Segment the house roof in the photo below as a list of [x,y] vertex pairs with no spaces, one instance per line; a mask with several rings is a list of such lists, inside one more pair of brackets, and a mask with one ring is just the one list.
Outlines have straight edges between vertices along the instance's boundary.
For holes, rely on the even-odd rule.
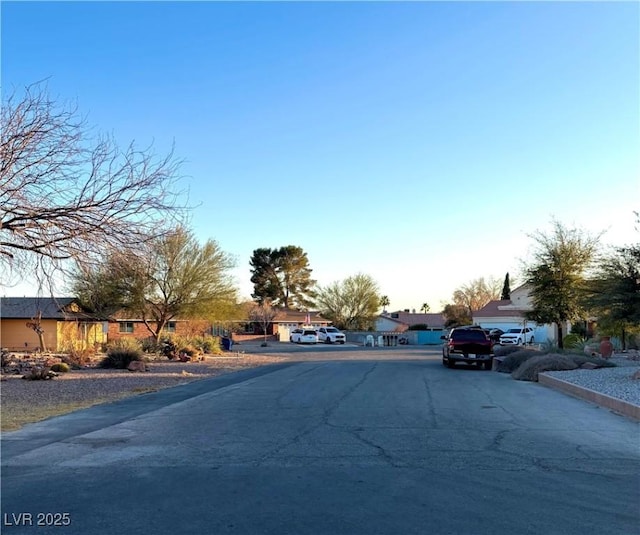
[[305,323],[306,321],[307,315],[309,315],[310,323],[331,323],[330,321],[323,317],[317,312],[311,311],[307,312],[287,309],[279,309],[272,323]]
[[490,302],[478,311],[473,312],[473,318],[500,317],[505,317],[522,316],[523,309],[514,306],[511,300],[495,300]]
[[442,313],[414,313],[403,311],[399,311],[395,312],[391,312],[379,317],[409,326],[420,324],[426,324],[428,327],[433,328],[443,327],[445,323],[445,319]]
[[42,319],[69,319],[72,317],[77,317],[79,310],[75,311],[68,310],[71,304],[76,302],[75,298],[66,297],[62,298],[48,297],[24,297],[20,298],[8,297],[0,297],[0,318],[7,319],[29,319],[34,318],[40,311]]

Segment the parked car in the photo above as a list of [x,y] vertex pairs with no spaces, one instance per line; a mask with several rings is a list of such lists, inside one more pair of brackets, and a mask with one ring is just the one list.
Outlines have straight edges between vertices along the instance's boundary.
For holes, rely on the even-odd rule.
[[456,362],[464,362],[468,364],[475,364],[483,367],[488,370],[492,368],[493,352],[493,343],[484,330],[476,328],[465,327],[453,328],[447,336],[440,337],[445,341],[442,349],[443,355],[442,364],[450,368],[455,368]]
[[522,345],[523,343],[528,344],[534,344],[534,329],[527,327],[525,328],[512,328],[508,330],[500,336],[499,341],[500,345]]
[[312,329],[296,329],[291,332],[290,337],[290,341],[295,343],[304,344],[302,343],[316,344],[318,341],[318,336],[316,331]]
[[318,334],[318,341],[326,343],[335,343],[344,344],[346,340],[346,335],[336,328],[334,327],[320,327],[317,332]]

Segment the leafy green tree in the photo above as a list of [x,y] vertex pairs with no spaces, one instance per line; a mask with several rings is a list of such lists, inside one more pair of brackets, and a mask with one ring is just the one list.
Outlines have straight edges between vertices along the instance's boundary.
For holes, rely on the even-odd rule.
[[599,327],[620,335],[623,347],[626,350],[627,333],[637,332],[640,327],[640,245],[634,246],[617,248],[613,254],[602,257],[597,263],[595,275],[589,279],[586,289],[585,305],[597,316]]
[[471,324],[473,320],[469,309],[466,305],[452,304],[446,304],[443,309],[443,315],[445,318],[445,327],[449,328]]
[[466,307],[470,317],[472,312],[479,310],[492,300],[496,300],[500,294],[500,283],[492,277],[488,279],[482,278],[475,279],[455,290],[453,294],[453,304]]
[[539,232],[531,236],[537,244],[532,263],[525,268],[525,278],[530,287],[530,294],[532,309],[525,314],[526,319],[542,324],[546,323],[555,324],[558,330],[558,346],[563,348],[563,326],[569,321],[574,321],[584,317],[584,289],[585,275],[596,253],[599,236],[593,237],[577,229],[568,229],[558,222],[553,221],[553,232],[549,235]]
[[112,314],[115,309],[123,309],[142,319],[152,336],[158,341],[168,322],[175,318],[187,319],[191,318],[215,320],[224,320],[236,311],[237,293],[230,271],[236,263],[229,255],[221,250],[216,241],[209,240],[203,245],[199,244],[191,232],[183,228],[178,228],[169,234],[150,241],[147,246],[137,251],[111,252],[100,265],[78,270],[73,283],[74,291],[84,305],[95,311]]
[[368,330],[374,326],[381,300],[377,283],[369,275],[358,274],[347,278],[342,281],[336,282],[320,289],[317,296],[317,305],[322,315],[333,322],[337,328],[347,330]]
[[254,291],[252,296],[259,304],[267,300],[274,306],[303,309],[313,306],[315,294],[314,288],[316,281],[311,278],[312,270],[309,266],[307,254],[300,247],[289,245],[278,249],[262,248],[254,250],[250,261],[252,275],[251,281],[254,285]]
[[503,300],[510,300],[510,294],[511,292],[510,287],[510,283],[509,274],[507,271],[504,281],[500,299]]

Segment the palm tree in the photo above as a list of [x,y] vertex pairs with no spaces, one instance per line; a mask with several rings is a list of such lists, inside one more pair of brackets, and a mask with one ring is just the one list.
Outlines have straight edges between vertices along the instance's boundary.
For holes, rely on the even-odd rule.
[[430,309],[430,307],[426,301],[425,303],[423,303],[420,309],[422,311],[425,313],[427,313]]
[[386,312],[386,307],[390,305],[390,301],[388,297],[389,296],[383,295],[385,296],[381,296],[380,301],[380,306],[384,307],[383,308],[383,312]]

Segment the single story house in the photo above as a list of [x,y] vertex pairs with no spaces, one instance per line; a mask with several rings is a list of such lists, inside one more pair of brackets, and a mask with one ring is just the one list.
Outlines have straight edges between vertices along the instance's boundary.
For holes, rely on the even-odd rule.
[[[524,284],[513,290],[509,300],[495,300],[491,301],[481,309],[472,313],[473,323],[488,329],[498,328],[504,331],[513,328],[534,327],[534,341],[540,343],[550,341],[557,341],[557,329],[555,325],[547,324],[542,325],[526,320],[524,313],[532,308],[528,284]],[[565,335],[570,329],[570,323],[564,329]]]
[[[417,313],[414,311],[404,310],[393,312],[383,312],[376,320],[375,327],[375,331],[385,336],[385,333],[403,333],[400,338],[405,338],[410,345],[422,345],[441,344],[440,338],[444,329],[445,319],[443,313]],[[412,327],[418,325],[426,325],[426,329],[418,331],[408,330]]]
[[75,298],[35,297],[0,297],[0,347],[12,351],[39,351],[41,347],[41,337],[46,351],[67,351],[71,349],[79,349],[94,348],[106,341],[106,324],[94,318],[83,310]]
[[[215,323],[205,320],[175,318],[168,322],[163,331],[166,334],[186,337],[211,335],[218,336],[226,336],[231,335],[232,339],[237,342],[264,338],[263,325],[259,321],[237,320]],[[289,340],[290,331],[303,325],[308,325],[314,328],[329,325],[331,322],[315,312],[309,312],[284,309],[279,309],[276,315],[267,327],[266,333],[270,340]],[[148,338],[151,334],[141,318],[135,317],[125,311],[120,311],[110,318],[108,330],[108,338],[111,342],[116,339],[129,337],[140,339]]]
[[[321,316],[318,312],[310,311],[301,311],[282,308],[278,310],[273,320],[267,327],[267,335],[273,340],[288,341],[291,331],[302,326],[307,326],[316,329],[330,325],[332,322]],[[233,340],[239,341],[262,338],[264,335],[262,325],[258,322],[245,322],[241,323],[245,331],[235,330],[233,333]]]
[[408,330],[411,326],[418,325],[427,325],[428,329],[436,330],[440,330],[444,329],[445,319],[442,313],[417,313],[404,310],[405,311],[388,312],[384,312],[376,319],[375,330],[381,332],[403,332]]

